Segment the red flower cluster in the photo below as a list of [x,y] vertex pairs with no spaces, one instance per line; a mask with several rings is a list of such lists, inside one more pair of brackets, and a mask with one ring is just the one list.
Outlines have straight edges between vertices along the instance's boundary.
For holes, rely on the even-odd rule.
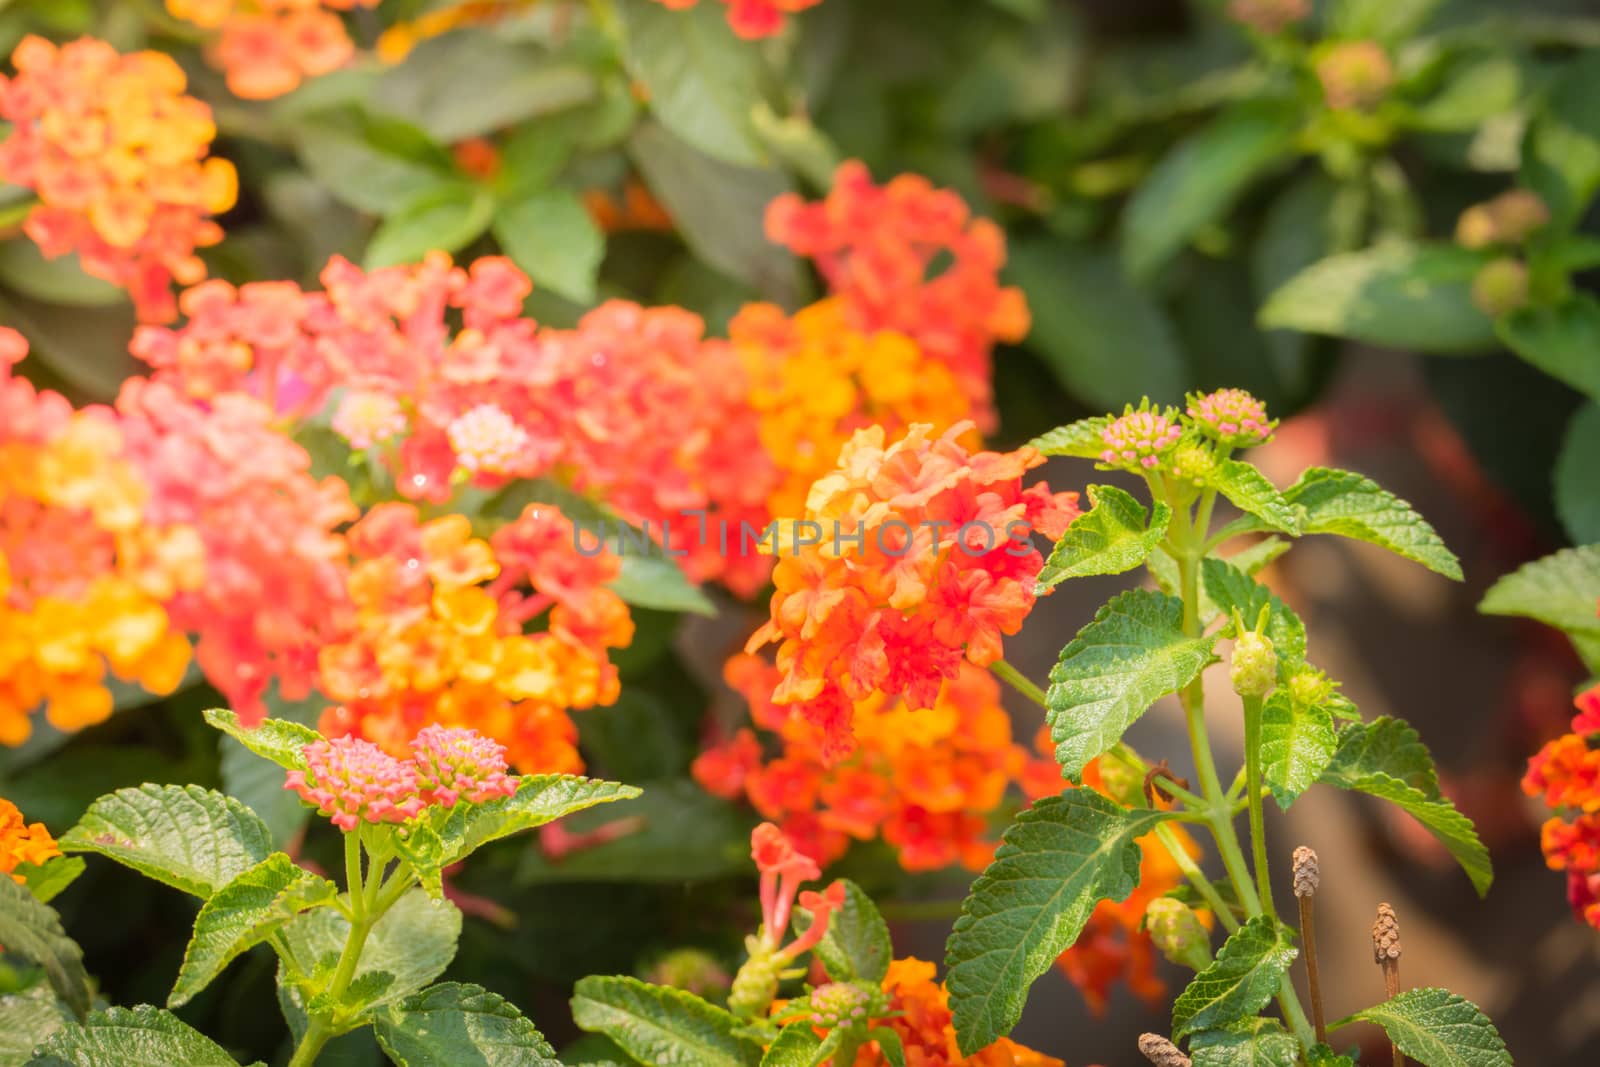
[[[797,13],[818,4],[822,0],[721,0],[728,5],[727,21],[735,33],[742,38],[754,40],[774,36],[783,30],[786,14]],[[656,0],[672,10],[685,10],[695,6],[700,0]]]
[[165,0],[171,15],[219,33],[209,52],[210,60],[224,71],[229,89],[238,96],[250,99],[271,99],[294,90],[304,79],[328,73],[344,65],[354,53],[354,47],[337,12],[376,6],[379,0]]
[[903,439],[885,447],[882,427],[860,430],[842,450],[838,468],[812,485],[804,521],[795,524],[793,540],[779,545],[770,620],[750,638],[747,652],[778,641],[777,663],[783,674],[773,697],[822,729],[822,758],[835,761],[851,751],[854,703],[876,693],[902,697],[911,709],[932,708],[944,682],[957,676],[963,658],[982,667],[1000,658],[1002,635],[1015,634],[1035,601],[1033,584],[1044,560],[1026,539],[1033,529],[1058,538],[1077,514],[1076,493],[1052,493],[1043,483],[1024,490],[1021,476],[1044,460],[1035,450],[971,453],[959,443],[968,426],[960,424],[933,440],[926,425],[913,426]]
[[61,46],[30,35],[18,44],[12,56],[16,77],[0,77],[0,116],[13,125],[0,146],[0,178],[35,190],[40,200],[27,217],[24,230],[48,258],[76,252],[85,271],[130,291],[142,319],[161,322],[175,317],[171,282],[193,285],[207,273],[195,250],[218,242],[223,231],[208,217],[230,209],[237,195],[237,176],[230,162],[207,155],[216,130],[207,104],[184,94],[186,75],[171,57],[151,50],[122,56],[105,42],[86,38]]
[[1578,713],[1571,722],[1571,732],[1546,744],[1530,761],[1521,785],[1529,796],[1541,797],[1546,805],[1563,813],[1550,818],[1541,829],[1541,843],[1549,868],[1567,872],[1569,902],[1578,918],[1600,929],[1600,684],[1577,696]]
[[[911,338],[929,358],[948,367],[969,397],[980,429],[993,430],[991,353],[996,341],[1017,342],[1027,333],[1030,318],[1022,291],[1000,285],[998,274],[1006,259],[1003,231],[991,221],[972,218],[966,204],[953,191],[937,189],[924,179],[906,174],[878,187],[863,164],[851,161],[840,166],[826,200],[808,205],[792,193],[772,201],[765,220],[769,238],[813,259],[833,292],[844,300],[852,325],[865,332],[894,331]],[[931,278],[928,272],[940,257],[949,257],[949,266]]]

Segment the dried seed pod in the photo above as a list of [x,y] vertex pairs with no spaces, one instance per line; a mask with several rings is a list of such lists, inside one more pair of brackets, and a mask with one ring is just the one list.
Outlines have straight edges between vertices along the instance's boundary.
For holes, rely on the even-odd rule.
[[1380,903],[1377,910],[1377,918],[1372,929],[1375,963],[1386,965],[1399,959],[1402,953],[1397,916],[1392,906],[1387,903]]
[[1305,845],[1295,848],[1292,859],[1294,895],[1298,898],[1313,896],[1320,884],[1320,874],[1319,859],[1315,851]]

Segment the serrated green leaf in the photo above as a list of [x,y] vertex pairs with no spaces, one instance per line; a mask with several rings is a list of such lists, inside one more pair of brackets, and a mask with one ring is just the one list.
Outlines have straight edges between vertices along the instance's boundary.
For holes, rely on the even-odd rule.
[[12,873],[23,879],[23,883],[34,897],[42,903],[48,903],[80,876],[87,867],[80,857],[54,856],[41,865],[26,862],[18,863]]
[[1533,118],[1523,147],[1521,181],[1539,195],[1550,210],[1553,227],[1564,229],[1577,223],[1600,187],[1600,116],[1593,104],[1600,91],[1600,56],[1582,50],[1564,67],[1549,89],[1543,105]]
[[1177,598],[1147,590],[1130,590],[1106,604],[1063,650],[1059,662],[1052,671],[1046,711],[1056,746],[1056,757],[1067,777],[1076,781],[1089,761],[1112,747],[1157,698],[1187,686],[1209,661],[1216,635],[1189,637],[1182,629],[1183,605]]
[[457,179],[446,179],[421,191],[386,217],[372,236],[365,253],[364,264],[367,270],[421,261],[431,251],[457,252],[483,234],[494,218],[495,206],[493,195],[484,186]]
[[822,1040],[808,1021],[801,1021],[784,1027],[777,1037],[767,1049],[760,1061],[760,1067],[814,1067],[822,1047]]
[[1173,1038],[1177,1040],[1191,1033],[1225,1027],[1254,1014],[1271,999],[1298,953],[1293,946],[1290,932],[1268,916],[1258,916],[1249,920],[1229,937],[1210,966],[1198,973],[1173,1005]]
[[208,985],[236,956],[271,937],[273,933],[304,911],[332,900],[339,893],[336,884],[298,866],[285,854],[278,851],[216,890],[201,908],[175,984],[167,1002],[168,1008],[180,1008]]
[[116,1007],[92,1013],[83,1025],[69,1024],[45,1040],[29,1067],[238,1067],[237,1062],[220,1046],[167,1011],[145,1004],[131,1009]]
[[1310,1050],[1307,1057],[1310,1067],[1357,1067],[1356,1062],[1353,1055],[1349,1056],[1340,1055],[1325,1044],[1317,1044]]
[[[876,984],[886,975],[893,956],[889,928],[871,898],[853,881],[840,879],[845,888],[845,903],[842,909],[832,913],[826,933],[813,951],[823,963],[830,978],[836,981],[861,980]],[[810,926],[810,914],[797,907],[793,922],[799,934]]]
[[1583,393],[1592,401],[1600,401],[1600,339],[1600,302],[1585,294],[1577,294],[1555,306],[1526,307],[1502,317],[1496,321],[1497,335],[1514,353],[1535,367]]
[[1471,1002],[1455,993],[1440,988],[1422,988],[1405,991],[1383,1003],[1356,1013],[1333,1026],[1337,1028],[1349,1022],[1364,1021],[1381,1026],[1402,1052],[1425,1067],[1511,1067],[1512,1058],[1491,1021]]
[[1300,1048],[1298,1040],[1275,1019],[1256,1017],[1243,1020],[1221,1029],[1203,1031],[1194,1035],[1190,1045],[1190,1051],[1194,1067],[1298,1067]]
[[1457,810],[1447,798],[1430,798],[1424,793],[1400,780],[1381,773],[1373,773],[1351,780],[1325,773],[1322,780],[1390,801],[1411,815],[1451,853],[1466,873],[1480,896],[1486,894],[1493,879],[1493,871],[1488,851],[1479,838],[1471,821]]
[[765,154],[753,132],[750,114],[761,98],[758,55],[732,33],[720,11],[702,5],[683,11],[674,11],[649,0],[623,0],[616,7],[624,25],[627,44],[625,59],[629,71],[648,92],[649,108],[662,124],[707,155],[740,166],[759,166],[765,162]]
[[969,1056],[1011,1031],[1021,1016],[1028,988],[1078,936],[1099,900],[1125,900],[1138,883],[1142,851],[1135,840],[1172,815],[1152,809],[1126,809],[1086,788],[1042,799],[1020,814],[1005,832],[994,861],[973,884],[947,945],[947,983],[960,1049]]
[[1098,458],[1106,447],[1101,435],[1103,430],[1113,421],[1109,416],[1096,416],[1058,427],[1030,441],[1028,446],[1047,456],[1072,456],[1082,458]]
[[[1021,240],[1008,254],[1007,276],[1026,293],[1033,320],[1026,344],[1072,395],[1092,407],[1119,409],[1129,398],[1147,395],[1161,401],[1180,400],[1191,371],[1179,337],[1160,301],[1125,277],[1113,254],[1057,240],[1034,239]],[[1105,447],[1099,444],[1090,455],[1097,456]]]
[[760,1044],[737,1033],[742,1025],[734,1015],[684,991],[649,984],[630,977],[589,976],[576,983],[572,1004],[574,1020],[580,1028],[605,1034],[645,1067],[758,1067],[764,1055]]
[[444,1063],[452,1067],[556,1067],[560,1062],[537,1028],[505,999],[478,986],[451,982],[430,986],[376,1017],[374,1024],[378,1042],[397,1067],[429,1067]]
[[1556,510],[1569,537],[1576,543],[1592,543],[1600,541],[1600,492],[1595,491],[1595,465],[1600,456],[1600,404],[1590,403],[1579,409],[1569,421],[1553,475],[1553,484]]
[[60,838],[60,847],[67,852],[91,852],[103,855],[160,882],[204,899],[272,852],[270,832],[255,813],[233,798],[196,786],[146,785],[122,789],[97,799],[76,826]]
[[1339,731],[1337,753],[1326,770],[1327,775],[1352,780],[1371,773],[1384,774],[1399,780],[1430,798],[1441,797],[1437,775],[1431,755],[1414,728],[1403,720],[1385,716],[1366,723],[1354,723]]
[[47,981],[40,981],[25,990],[0,996],[0,1067],[22,1067],[32,1059],[33,1050],[43,1041],[72,1022],[72,1018]]
[[1316,262],[1286,282],[1267,299],[1258,316],[1260,325],[1345,338],[1398,349],[1443,353],[1485,350],[1495,344],[1494,324],[1472,301],[1471,282],[1489,255],[1445,245],[1417,246],[1387,244],[1355,252],[1337,254]]
[[1256,517],[1269,529],[1290,534],[1301,532],[1298,515],[1275,486],[1251,464],[1237,460],[1228,459],[1219,462],[1207,480],[1207,486],[1218,491],[1240,511]]
[[1362,475],[1347,471],[1316,467],[1310,468],[1283,494],[1290,503],[1305,509],[1301,532],[1305,534],[1330,533],[1376,544],[1446,577],[1461,581],[1462,575],[1459,562],[1432,527],[1404,501]]
[[1172,511],[1165,503],[1155,502],[1152,516],[1131,494],[1113,486],[1090,485],[1086,489],[1091,508],[1077,517],[1053,549],[1037,579],[1035,592],[1039,594],[1069,578],[1122,573],[1140,566],[1165,535]]
[[503,249],[533,282],[582,305],[595,300],[597,275],[605,250],[605,238],[579,198],[568,189],[544,189],[531,191],[494,208],[493,232]]
[[1274,163],[1289,159],[1298,120],[1292,110],[1250,102],[1234,107],[1176,145],[1137,186],[1125,209],[1121,256],[1130,275],[1143,281],[1153,277],[1201,228],[1223,216],[1246,187]]
[[[452,904],[415,889],[406,893],[375,925],[362,950],[343,1006],[353,1015],[366,1019],[387,1005],[396,1004],[427,986],[445,971],[455,954],[461,927],[461,912]],[[319,908],[304,912],[280,928],[278,940],[287,986],[297,987],[309,980],[314,988],[330,976],[331,966],[348,940],[350,921],[333,908]],[[303,993],[296,988],[297,1006],[304,1011]]]
[[1263,778],[1281,809],[1286,811],[1296,798],[1317,781],[1336,752],[1337,742],[1332,715],[1327,709],[1319,706],[1297,706],[1281,688],[1268,697],[1262,710],[1261,755]]
[[521,778],[516,792],[508,797],[498,797],[480,804],[464,803],[445,808],[432,807],[419,819],[407,825],[407,835],[398,841],[400,852],[411,862],[428,893],[440,895],[442,869],[461,860],[487,843],[546,824],[565,815],[596,805],[640,796],[640,790],[636,787],[570,775],[532,775]]
[[[1583,653],[1583,643],[1600,643],[1600,614],[1596,611],[1600,600],[1600,544],[1566,549],[1527,564],[1498,580],[1487,592],[1477,608],[1481,613],[1532,618],[1567,632]],[[1600,666],[1600,655],[1594,661]]]
[[238,741],[253,753],[278,765],[286,770],[306,769],[303,747],[325,739],[311,727],[286,719],[269,717],[253,727],[244,727],[233,710],[218,708],[205,710],[202,714],[208,724]]
[[1228,560],[1207,557],[1201,564],[1202,587],[1216,614],[1230,615],[1237,607],[1247,627],[1254,627],[1262,607],[1270,604],[1267,635],[1278,658],[1280,679],[1286,679],[1306,662],[1307,638],[1304,623],[1283,601]]
[[6,877],[0,877],[0,943],[8,953],[30,960],[42,967],[53,991],[80,1019],[90,1006],[90,993],[80,947],[64,933],[57,911],[38,900],[24,887]]
[[1227,557],[1220,557],[1232,566],[1250,576],[1254,576],[1279,557],[1290,549],[1291,543],[1279,537],[1270,536],[1261,539]]

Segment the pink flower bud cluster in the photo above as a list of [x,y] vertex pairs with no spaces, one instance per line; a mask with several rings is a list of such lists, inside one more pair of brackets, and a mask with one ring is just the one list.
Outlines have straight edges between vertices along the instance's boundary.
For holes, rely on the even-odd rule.
[[1161,455],[1177,445],[1183,431],[1171,409],[1164,412],[1146,407],[1137,410],[1130,409],[1101,431],[1102,442],[1107,446],[1100,456],[1101,461],[1109,465],[1154,469],[1161,465]]
[[430,807],[451,807],[463,799],[475,804],[515,793],[518,779],[506,774],[505,747],[470,729],[435,726],[424,728],[412,742],[413,759],[399,760],[368,741],[348,736],[318,741],[303,747],[306,769],[289,771],[284,785],[346,832],[355,830],[360,823],[404,822],[416,818]]
[[1205,395],[1190,395],[1186,413],[1202,432],[1228,445],[1243,446],[1259,444],[1269,439],[1278,422],[1268,419],[1264,404],[1245,390],[1234,388],[1224,388]]

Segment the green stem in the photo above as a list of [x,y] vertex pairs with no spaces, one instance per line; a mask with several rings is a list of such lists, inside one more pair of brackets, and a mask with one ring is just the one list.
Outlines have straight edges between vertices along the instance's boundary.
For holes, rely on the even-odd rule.
[[1012,665],[1002,659],[990,664],[990,670],[1001,680],[1010,685],[1020,693],[1048,711],[1047,692],[1033,682]]
[[1271,888],[1264,824],[1261,758],[1260,753],[1263,701],[1259,696],[1243,697],[1245,737],[1246,798],[1257,886],[1265,915],[1276,918]]
[[1211,882],[1190,856],[1169,825],[1161,824],[1155,832],[1158,839],[1189,882],[1205,900],[1224,928],[1230,933],[1238,929],[1239,924],[1232,911]]

